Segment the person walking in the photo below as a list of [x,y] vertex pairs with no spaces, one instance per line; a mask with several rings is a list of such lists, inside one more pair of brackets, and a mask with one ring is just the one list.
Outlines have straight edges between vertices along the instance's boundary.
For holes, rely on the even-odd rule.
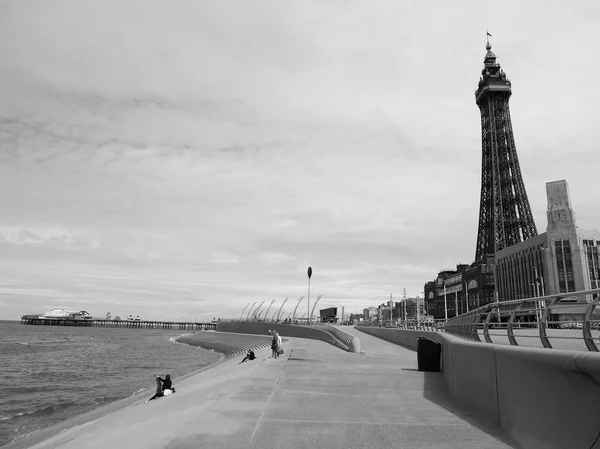
[[272,341],[271,345],[272,353],[272,358],[277,358],[277,333],[278,332],[274,331],[272,333]]
[[283,354],[283,344],[281,336],[277,333],[276,335],[277,339],[277,358],[279,358],[279,354]]

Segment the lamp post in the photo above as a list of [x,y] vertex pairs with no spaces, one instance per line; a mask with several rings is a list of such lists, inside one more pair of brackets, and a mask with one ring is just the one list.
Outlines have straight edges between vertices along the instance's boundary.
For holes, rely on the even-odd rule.
[[455,298],[455,317],[458,316],[459,311],[458,306],[458,291],[456,291],[454,292]]
[[406,288],[403,288],[403,298],[404,318],[404,322],[405,328],[407,325],[407,306],[406,308],[407,299]]
[[447,305],[447,300],[446,287],[444,284],[444,302],[445,318],[446,322],[448,320]]
[[[312,274],[312,269],[309,265],[307,273],[308,275],[308,288],[307,307],[307,313],[311,314],[310,313],[310,281]],[[310,316],[309,314],[309,318],[310,320]]]

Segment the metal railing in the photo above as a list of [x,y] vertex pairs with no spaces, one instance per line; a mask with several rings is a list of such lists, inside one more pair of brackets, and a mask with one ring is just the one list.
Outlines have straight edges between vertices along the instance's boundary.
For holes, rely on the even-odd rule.
[[276,324],[283,324],[297,326],[320,326],[325,325],[330,323],[323,323],[313,319],[312,322],[296,320],[292,321],[271,319],[258,319],[254,318],[246,319],[226,319],[220,319],[220,321],[229,322],[256,322]]
[[[554,348],[549,339],[576,340],[583,341],[588,351],[598,352],[599,350],[594,339],[600,339],[600,289],[589,290],[515,300],[494,302],[448,320],[445,325],[446,332],[460,337],[481,342],[481,334],[485,342],[494,343],[491,337],[490,329],[505,329],[508,340],[511,345],[518,346],[517,338],[538,338],[544,348]],[[567,320],[549,320],[561,315],[561,311],[568,312],[575,319]],[[587,296],[586,302],[577,302],[579,298]],[[563,331],[566,329],[575,329],[574,333]],[[552,335],[548,335],[551,328]],[[573,349],[567,345],[566,349]]]

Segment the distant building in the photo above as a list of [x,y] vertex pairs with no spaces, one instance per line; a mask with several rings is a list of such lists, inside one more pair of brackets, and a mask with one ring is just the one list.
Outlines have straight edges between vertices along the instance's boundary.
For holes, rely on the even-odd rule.
[[372,321],[377,318],[378,314],[378,308],[376,307],[368,307],[370,308],[365,308],[363,311],[363,317],[365,321]]
[[384,303],[378,306],[378,320],[381,322],[388,322],[392,321],[392,314],[393,308],[390,308],[389,305]]
[[337,323],[338,321],[338,317],[337,313],[338,309],[337,307],[330,307],[332,308],[322,309],[320,311],[320,321],[323,323]]
[[437,319],[451,318],[494,301],[494,256],[488,255],[472,264],[458,264],[455,270],[449,269],[440,271],[434,281],[430,281],[424,284],[425,306],[427,313]]
[[[495,271],[496,287],[499,300],[508,300],[526,298],[600,288],[600,231],[586,231],[577,228],[568,185],[565,180],[546,183],[547,199],[547,225],[546,232],[497,252]],[[580,298],[570,306],[562,305],[551,312],[550,319],[557,321],[579,319],[593,298]]]
[[349,315],[348,322],[351,324],[357,324],[363,321],[364,319],[363,314],[357,313],[352,313]]

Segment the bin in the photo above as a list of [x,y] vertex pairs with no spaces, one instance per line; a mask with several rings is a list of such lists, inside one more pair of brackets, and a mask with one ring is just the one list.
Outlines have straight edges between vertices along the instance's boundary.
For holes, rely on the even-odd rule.
[[433,372],[441,372],[441,344],[431,339],[422,337],[418,337],[417,342],[418,371]]

